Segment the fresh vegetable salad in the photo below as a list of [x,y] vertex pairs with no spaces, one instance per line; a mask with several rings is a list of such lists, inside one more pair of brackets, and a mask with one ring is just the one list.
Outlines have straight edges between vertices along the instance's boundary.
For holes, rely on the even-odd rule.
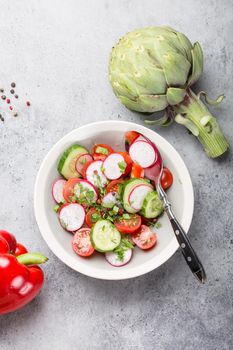
[[[127,264],[131,260],[135,246],[145,251],[152,248],[157,244],[156,234],[149,228],[156,223],[157,219],[163,212],[163,205],[155,189],[155,185],[150,178],[156,163],[158,155],[155,145],[146,137],[134,131],[130,131],[125,134],[125,151],[117,152],[108,144],[95,144],[90,152],[85,147],[75,144],[64,151],[58,163],[58,170],[62,177],[54,181],[52,188],[52,195],[57,204],[54,209],[57,213],[61,226],[67,231],[73,233],[72,246],[75,253],[82,257],[88,257],[98,252],[104,255],[108,263],[117,267]],[[161,181],[163,188],[167,189],[172,185],[173,177],[169,169],[164,168]]]

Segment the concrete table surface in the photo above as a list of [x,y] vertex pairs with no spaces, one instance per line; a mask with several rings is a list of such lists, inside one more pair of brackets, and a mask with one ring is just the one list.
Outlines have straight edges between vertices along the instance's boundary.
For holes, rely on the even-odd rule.
[[[223,92],[227,95],[222,105],[214,110],[225,133],[232,143],[232,109],[233,91],[232,87],[233,55],[233,3],[229,0],[220,1],[138,0],[103,1],[51,0],[10,1],[2,0],[0,6],[0,85],[8,88],[12,81],[17,82],[17,92],[20,98],[13,101],[20,115],[16,118],[12,117],[4,103],[0,101],[0,109],[6,120],[0,124],[0,199],[0,226],[12,232],[32,250],[44,252],[50,259],[44,268],[46,280],[43,290],[35,300],[18,312],[0,317],[0,350],[46,350],[52,348],[59,350],[125,349],[172,350],[229,350],[233,348],[232,326],[233,322],[233,300],[232,265],[233,261],[232,210],[232,159],[230,153],[220,160],[211,160],[207,158],[197,141],[178,125],[158,130],[180,153],[191,173],[195,192],[195,211],[190,233],[191,240],[207,270],[208,280],[206,285],[199,285],[192,276],[180,253],[176,253],[168,262],[158,269],[139,278],[117,282],[95,280],[76,273],[59,261],[50,251],[40,235],[33,212],[33,189],[36,175],[42,160],[53,144],[69,131],[88,122],[111,119],[128,120],[143,124],[143,119],[122,107],[113,94],[107,78],[108,57],[112,46],[124,33],[138,27],[151,25],[168,24],[187,34],[192,41],[199,40],[204,49],[205,63],[204,73],[194,91],[205,90],[213,97]],[[31,108],[25,106],[25,100],[31,100]]]

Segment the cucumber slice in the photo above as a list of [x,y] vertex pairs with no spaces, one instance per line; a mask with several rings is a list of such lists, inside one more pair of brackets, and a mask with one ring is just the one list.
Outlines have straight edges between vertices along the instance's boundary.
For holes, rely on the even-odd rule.
[[96,250],[100,252],[107,252],[112,251],[117,247],[118,247],[121,241],[121,234],[111,222],[107,220],[100,220],[95,223],[91,230],[91,240],[92,244],[95,249]]
[[78,178],[82,176],[77,172],[76,167],[76,162],[78,158],[80,155],[89,153],[85,148],[77,144],[74,144],[65,150],[59,161],[57,169],[58,169],[59,173],[67,179],[74,178]]
[[146,218],[150,219],[151,218],[155,218],[159,216],[163,211],[163,206],[162,202],[159,197],[156,191],[151,191],[153,192],[148,193],[143,202],[143,205],[141,210],[140,213],[142,215]]
[[151,186],[152,189],[153,187],[147,180],[139,178],[133,178],[135,179],[131,179],[126,182],[123,189],[123,203],[125,210],[129,213],[136,213],[138,210],[132,207],[129,202],[130,194],[134,188],[138,186],[139,185],[147,185]]

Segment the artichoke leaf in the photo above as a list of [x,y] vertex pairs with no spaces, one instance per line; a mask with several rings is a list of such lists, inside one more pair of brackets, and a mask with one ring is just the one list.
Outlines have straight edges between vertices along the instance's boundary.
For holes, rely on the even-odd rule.
[[163,68],[167,83],[170,86],[182,86],[186,84],[188,75],[190,70],[191,66],[190,62],[181,54],[173,52],[169,52],[163,55]]
[[167,108],[165,111],[164,115],[162,116],[157,113],[151,114],[150,117],[151,118],[153,117],[155,119],[149,119],[151,120],[146,119],[145,122],[146,124],[151,125],[168,126],[173,123],[174,119],[173,114],[170,109]]
[[198,136],[199,135],[199,131],[197,127],[193,122],[188,119],[184,117],[180,114],[177,114],[175,118],[175,121],[179,124],[184,125],[194,136]]
[[137,100],[138,104],[144,106],[145,109],[144,112],[148,112],[150,113],[160,111],[165,109],[168,105],[167,99],[166,95],[140,95]]
[[181,88],[177,88],[169,87],[167,90],[167,100],[170,105],[175,105],[183,101],[186,91],[186,90]]
[[135,100],[131,100],[131,99],[125,96],[121,95],[118,96],[118,97],[122,104],[126,106],[128,109],[133,110],[139,112],[147,112],[146,107],[139,103]]
[[183,33],[177,32],[176,34],[179,40],[181,45],[180,46],[185,52],[187,58],[189,62],[192,62],[192,58],[191,54],[192,46],[191,42],[189,40]]
[[200,91],[197,95],[198,99],[200,99],[202,95],[203,97],[204,95],[205,101],[207,104],[215,106],[221,103],[225,97],[225,95],[224,94],[220,95],[215,99],[213,99],[209,98],[206,92],[204,91]]
[[192,61],[192,70],[190,78],[189,76],[188,85],[190,86],[196,82],[199,78],[201,75],[203,71],[203,54],[202,49],[199,43],[197,41],[194,45],[192,51],[191,49]]

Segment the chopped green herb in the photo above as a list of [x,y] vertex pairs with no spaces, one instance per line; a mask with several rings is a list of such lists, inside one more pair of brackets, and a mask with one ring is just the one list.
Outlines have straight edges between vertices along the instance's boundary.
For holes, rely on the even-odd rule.
[[107,219],[108,217],[108,212],[104,212],[103,215],[103,219]]
[[122,215],[123,219],[129,220],[130,219],[130,215],[127,213],[125,213]]
[[74,195],[72,196],[70,196],[70,201],[72,202],[76,202],[77,201],[77,197]]
[[60,208],[60,205],[58,204],[54,206],[53,209],[56,213]]
[[105,172],[105,168],[103,167],[101,167],[100,170],[104,173]]
[[108,215],[106,219],[112,222],[114,222],[114,218],[113,217],[109,215],[109,217]]
[[130,249],[133,249],[134,247],[132,243],[126,238],[122,238],[121,241],[120,246],[119,246],[113,251],[118,254],[118,259],[121,261],[123,261],[124,257],[125,250],[126,251]]
[[118,214],[119,210],[119,206],[118,208],[115,204],[112,210],[112,211],[114,215]]
[[119,261],[123,262],[124,258],[125,251],[124,250],[120,250],[115,253],[117,253],[117,257]]
[[126,162],[122,161],[120,162],[118,162],[118,166],[120,170],[121,173],[123,174],[125,171],[127,165]]
[[134,247],[134,245],[126,238],[122,238],[121,243],[122,244],[126,247],[130,249],[133,249]]
[[97,153],[103,154],[104,155],[108,155],[109,153],[108,149],[104,147],[98,146],[95,151]]
[[104,224],[102,227],[102,231],[104,231],[106,226]]
[[94,221],[94,223],[98,221],[101,217],[99,214],[95,213],[94,213],[92,214],[91,215],[91,219],[93,223]]

